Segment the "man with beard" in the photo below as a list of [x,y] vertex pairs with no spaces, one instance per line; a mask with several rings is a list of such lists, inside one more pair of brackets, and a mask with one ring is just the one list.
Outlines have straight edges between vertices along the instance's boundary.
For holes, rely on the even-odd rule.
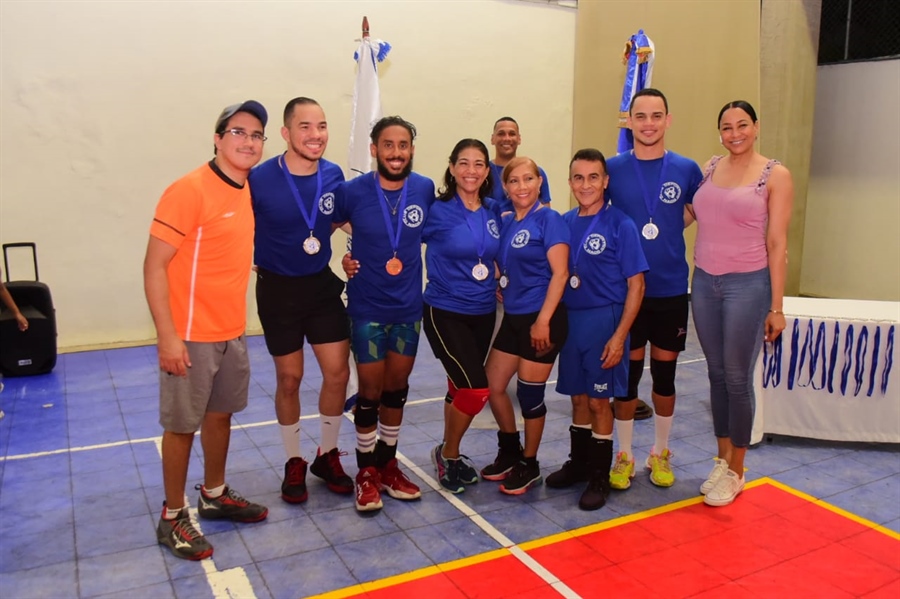
[[274,360],[276,379],[275,408],[286,456],[281,492],[283,501],[300,504],[308,498],[306,479],[307,464],[300,453],[300,385],[304,372],[304,337],[309,341],[323,376],[319,397],[319,409],[321,436],[318,450],[310,469],[313,474],[323,479],[330,491],[351,494],[354,485],[341,466],[337,444],[349,374],[349,322],[341,296],[345,284],[330,270],[332,221],[335,190],[345,179],[339,166],[323,158],[328,142],[328,128],[323,109],[315,100],[298,96],[285,105],[281,136],[287,143],[287,151],[263,163],[249,177],[256,221],[255,236],[255,262],[257,266],[256,298],[267,347]]
[[422,275],[421,240],[423,225],[435,196],[434,182],[412,172],[416,128],[397,115],[379,119],[372,129],[370,151],[377,162],[377,172],[371,172],[339,185],[336,195],[334,223],[350,223],[353,235],[353,252],[358,261],[358,273],[348,282],[348,310],[351,321],[351,346],[357,365],[359,388],[355,411],[357,442],[356,508],[360,511],[379,510],[382,506],[380,491],[384,490],[392,497],[403,500],[419,499],[421,492],[400,470],[395,456],[404,407],[409,389],[408,382],[417,351],[422,313]]
[[[517,149],[521,143],[521,138],[518,123],[512,117],[504,116],[495,122],[490,142],[494,149],[494,156],[490,163],[494,184],[491,196],[497,203],[500,212],[508,212],[513,210],[512,204],[503,187],[502,180],[502,172],[504,168],[511,160],[517,156]],[[540,203],[549,205],[551,201],[548,178],[543,168],[537,167],[542,180],[539,197]]]

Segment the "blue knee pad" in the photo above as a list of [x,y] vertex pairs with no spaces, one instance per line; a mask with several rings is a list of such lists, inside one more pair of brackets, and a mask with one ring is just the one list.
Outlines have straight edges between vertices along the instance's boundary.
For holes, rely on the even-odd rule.
[[391,391],[383,391],[381,398],[381,404],[388,408],[403,409],[407,400],[409,388],[408,386],[402,389]]
[[643,359],[639,360],[629,360],[628,394],[626,398],[616,398],[619,399],[631,400],[639,397],[639,385],[642,377],[644,365]]
[[653,392],[660,396],[667,397],[675,395],[675,383],[676,361],[662,361],[651,358],[650,367],[653,384]]
[[357,427],[364,428],[370,428],[376,426],[378,422],[378,411],[379,403],[378,401],[358,396],[356,403],[354,415],[354,422]]
[[534,419],[542,417],[546,415],[547,411],[544,399],[545,395],[546,383],[530,383],[517,378],[517,397],[522,411],[523,419]]

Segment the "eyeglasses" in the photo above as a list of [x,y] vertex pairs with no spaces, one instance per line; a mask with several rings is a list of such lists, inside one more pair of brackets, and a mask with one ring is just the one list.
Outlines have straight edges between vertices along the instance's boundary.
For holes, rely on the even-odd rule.
[[249,133],[242,129],[228,129],[230,130],[223,131],[221,135],[224,135],[225,133],[229,133],[234,136],[239,138],[243,141],[248,138],[254,142],[259,143],[265,142],[268,138],[262,134],[258,133]]

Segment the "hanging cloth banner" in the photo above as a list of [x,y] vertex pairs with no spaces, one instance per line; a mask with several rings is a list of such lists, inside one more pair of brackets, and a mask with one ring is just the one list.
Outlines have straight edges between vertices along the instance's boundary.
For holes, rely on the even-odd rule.
[[370,134],[373,126],[382,117],[382,113],[377,63],[384,61],[391,49],[391,45],[386,42],[369,37],[368,22],[364,20],[363,35],[358,48],[353,57],[358,66],[353,96],[348,165],[351,178],[371,171]]
[[623,61],[627,68],[618,118],[619,136],[617,146],[617,153],[624,153],[633,149],[633,135],[627,124],[627,120],[632,99],[637,92],[651,85],[652,70],[655,57],[655,48],[652,40],[644,34],[643,28],[630,37],[625,46]]

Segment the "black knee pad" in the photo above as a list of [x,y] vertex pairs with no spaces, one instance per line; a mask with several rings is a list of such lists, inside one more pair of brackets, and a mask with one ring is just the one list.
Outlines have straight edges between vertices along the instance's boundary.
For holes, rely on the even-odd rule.
[[399,409],[403,409],[407,400],[409,388],[408,386],[402,389],[393,391],[382,391],[381,402],[385,407]]
[[651,358],[650,367],[653,384],[653,392],[660,396],[667,397],[675,395],[675,383],[676,361],[662,361]]
[[378,422],[378,411],[379,401],[364,398],[358,395],[354,413],[354,422],[357,427],[364,428],[370,428],[376,426]]
[[627,398],[617,398],[617,400],[627,399],[626,400],[636,399],[639,395],[639,385],[643,374],[644,362],[643,360],[629,360],[629,367],[628,394]]

